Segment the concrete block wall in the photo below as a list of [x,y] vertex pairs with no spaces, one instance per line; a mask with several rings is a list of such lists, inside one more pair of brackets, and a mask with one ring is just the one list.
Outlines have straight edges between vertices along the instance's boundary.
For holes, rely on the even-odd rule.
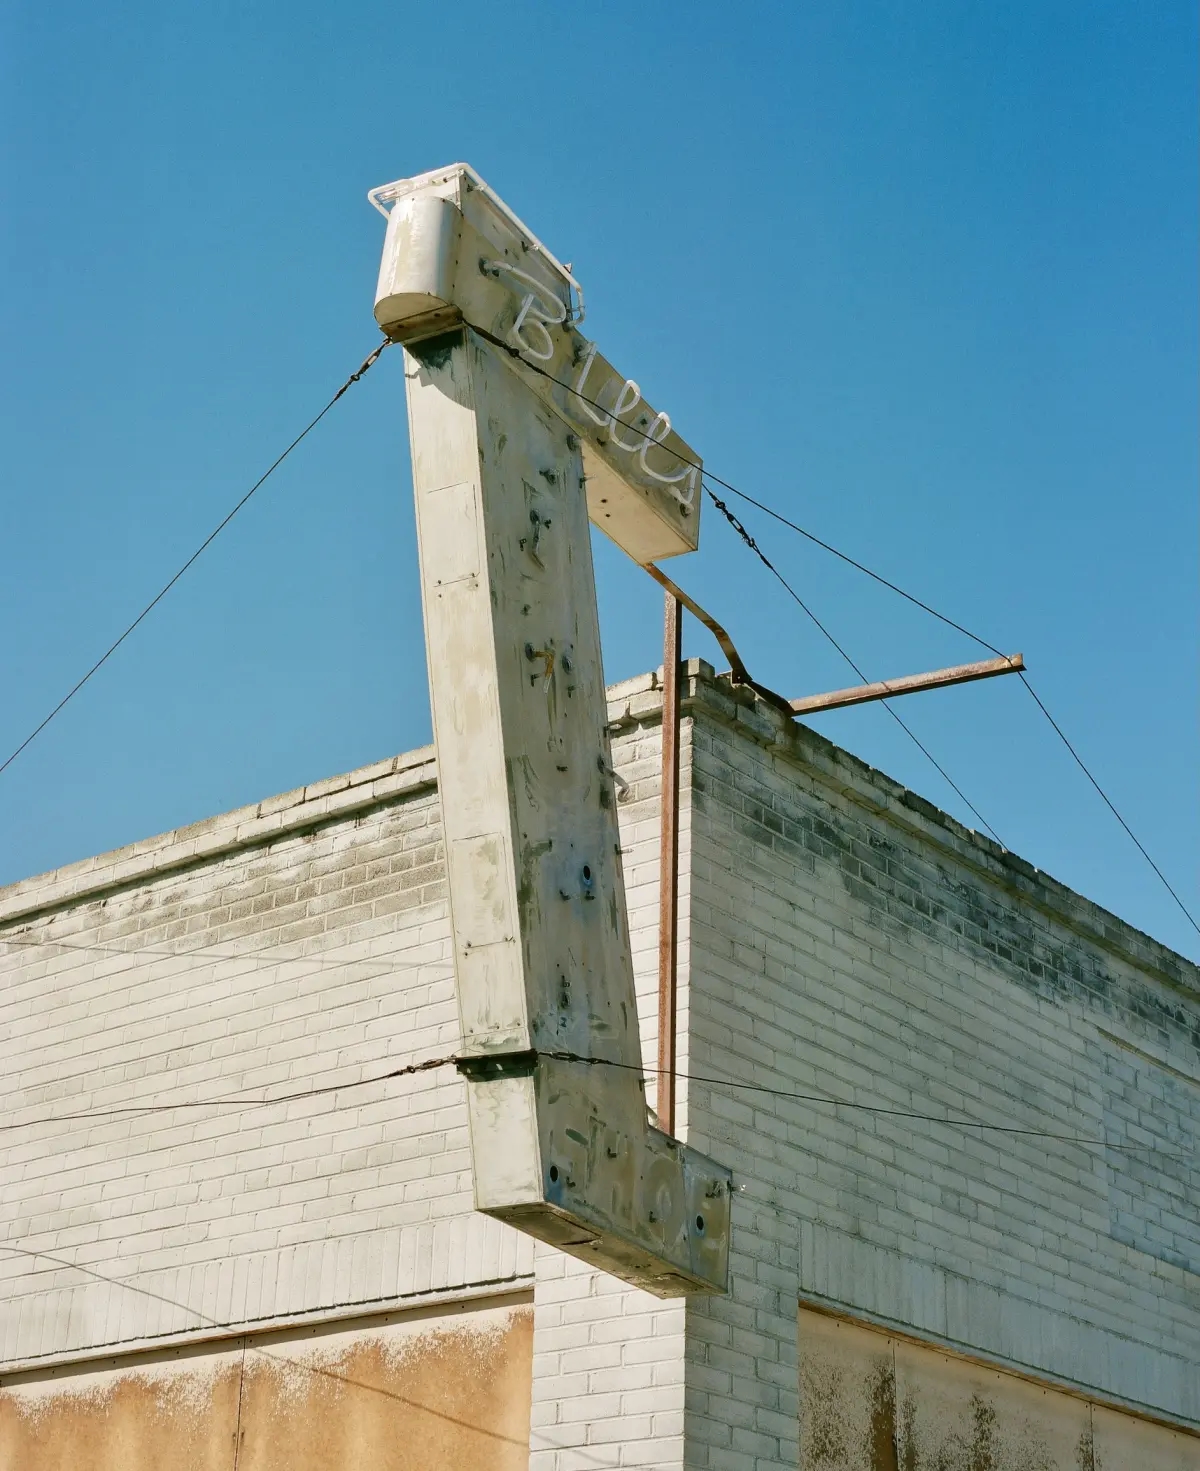
[[[473,1211],[464,1088],[453,1067],[357,1086],[395,1068],[454,1053],[458,1044],[434,752],[427,748],[0,889],[0,1074],[6,1122],[21,1126],[0,1133],[0,1371],[113,1351],[533,1285],[533,1241]],[[658,710],[658,681],[651,675],[613,688],[614,758],[630,789],[620,821],[642,1021],[654,1050],[657,931],[657,731],[641,729],[635,712]],[[168,1107],[219,1097],[223,1107]],[[284,1095],[288,1100],[264,1107],[239,1104]]]
[[[0,1135],[0,1362],[9,1367],[137,1344],[531,1283],[533,1250],[527,1238],[473,1212],[464,1089],[453,1068],[341,1089],[410,1063],[453,1053],[458,1039],[432,751],[424,750],[0,891],[0,1066],[6,1122],[27,1125]],[[253,1100],[330,1089],[269,1106],[169,1107],[205,1099]]]
[[[0,1135],[0,1367],[68,1361],[109,1350],[534,1285],[532,1452],[534,1471],[592,1471],[611,1466],[759,1471],[797,1465],[797,1301],[810,1301],[1186,1423],[1200,1423],[1196,1144],[1200,1067],[1200,983],[1196,969],[809,732],[785,723],[693,661],[685,710],[681,828],[680,1071],[678,1132],[735,1171],[730,1297],[660,1303],[472,1213],[462,1085],[451,1069],[259,1107],[161,1111],[160,1103],[275,1095],[355,1082],[457,1047],[433,754],[417,752],[0,891],[0,1064],[7,1121],[90,1115]],[[660,686],[650,675],[610,690],[616,766],[630,787],[619,808],[645,1059],[655,1059]],[[1107,1140],[1108,1147],[933,1122],[915,1113]]]
[[[1200,1173],[1200,975],[1195,967],[953,821],[851,756],[695,669],[691,683],[690,869],[691,903],[688,1065],[695,1074],[867,1106],[844,1107],[692,1081],[687,1098],[688,1140],[733,1166],[742,1192],[734,1239],[740,1280],[730,1300],[699,1311],[688,1345],[689,1386],[716,1386],[704,1414],[715,1426],[731,1409],[701,1325],[753,1303],[756,1382],[769,1377],[772,1325],[788,1292],[1179,1420],[1200,1424]],[[974,1120],[1032,1133],[990,1131],[904,1115]],[[766,1441],[757,1464],[789,1464],[782,1437],[776,1462]],[[768,1438],[778,1423],[764,1405],[759,1427]]]

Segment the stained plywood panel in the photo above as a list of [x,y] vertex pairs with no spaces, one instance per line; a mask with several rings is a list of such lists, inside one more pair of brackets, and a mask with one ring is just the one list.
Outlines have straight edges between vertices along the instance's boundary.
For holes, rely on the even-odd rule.
[[0,1389],[0,1471],[231,1471],[337,1471],[356,1465],[376,1471],[439,1471],[484,1465],[499,1471],[525,1471],[528,1459],[532,1355],[532,1309],[520,1305],[408,1320],[388,1326],[314,1335],[252,1339],[244,1360],[240,1347],[87,1374],[79,1373]]
[[1094,1471],[1196,1471],[1200,1466],[1200,1438],[1143,1421],[1096,1406],[1093,1410]]
[[1200,1471],[1200,1438],[1124,1414],[1091,1405],[1087,1399],[844,1320],[804,1310],[800,1314],[801,1471]]
[[4,1471],[147,1471],[160,1468],[182,1471],[228,1471],[232,1465],[237,1416],[240,1352],[225,1352],[187,1358],[175,1365],[156,1363],[135,1371],[92,1371],[0,1390],[0,1468]]
[[896,1348],[896,1395],[899,1408],[899,1465],[919,1471],[1065,1471],[1089,1471],[1090,1408],[1087,1401],[942,1353],[898,1341]]
[[891,1338],[824,1315],[802,1311],[800,1317],[801,1468],[805,1471],[844,1471],[895,1466],[893,1434],[895,1414],[895,1344]]

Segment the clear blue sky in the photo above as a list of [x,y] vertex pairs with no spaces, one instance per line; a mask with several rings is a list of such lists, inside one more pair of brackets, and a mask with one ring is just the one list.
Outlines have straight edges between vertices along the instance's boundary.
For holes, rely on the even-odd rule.
[[[3,130],[3,534],[0,546],[0,740],[7,754],[131,618],[375,343],[372,297],[383,223],[363,198],[369,186],[460,158],[470,161],[586,283],[590,333],[674,418],[711,467],[1028,661],[1035,684],[1188,903],[1197,904],[1196,19],[1192,2],[816,0],[796,4],[252,3],[7,4],[0,23]],[[385,355],[84,692],[0,779],[0,883],[40,871],[425,742],[430,738],[399,355]],[[901,711],[1011,848],[1142,928],[1195,956],[1200,944],[1013,679],[906,700]],[[759,678],[792,695],[854,683],[851,673],[709,510],[702,551],[675,571],[728,625]],[[872,678],[977,658],[975,647],[751,511],[745,522]],[[596,547],[608,675],[621,678],[660,661],[660,594],[608,546]],[[971,823],[970,815],[878,707],[814,721],[830,737]],[[721,661],[706,633],[689,625],[686,652]]]

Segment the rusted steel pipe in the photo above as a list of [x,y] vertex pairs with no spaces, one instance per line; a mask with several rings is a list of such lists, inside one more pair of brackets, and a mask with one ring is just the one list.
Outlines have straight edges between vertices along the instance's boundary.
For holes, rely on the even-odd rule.
[[713,634],[729,662],[733,685],[747,685],[783,714],[790,717],[793,712],[788,701],[751,677],[728,633],[721,624],[653,563],[643,564],[643,569]]
[[801,714],[845,707],[907,694],[1020,672],[1025,668],[1022,654],[1018,652],[1010,656],[945,668],[927,673],[903,677],[800,698],[789,702],[793,713]]
[[675,1088],[677,1003],[680,701],[682,610],[680,602],[671,592],[664,593],[664,625],[660,855],[659,994],[657,1104],[658,1126],[670,1136],[675,1133]]

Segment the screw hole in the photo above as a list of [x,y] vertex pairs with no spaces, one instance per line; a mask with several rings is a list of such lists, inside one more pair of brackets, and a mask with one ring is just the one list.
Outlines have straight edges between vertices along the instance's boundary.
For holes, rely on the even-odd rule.
[[558,1166],[552,1165],[549,1171],[549,1177],[552,1183],[557,1183],[559,1176]]
[[705,1221],[703,1215],[696,1215],[696,1228],[698,1233],[703,1233],[705,1226]]

